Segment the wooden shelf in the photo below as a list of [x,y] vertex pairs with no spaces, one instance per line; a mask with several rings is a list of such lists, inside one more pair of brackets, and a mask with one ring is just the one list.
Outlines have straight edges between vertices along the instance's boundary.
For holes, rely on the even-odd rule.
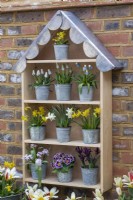
[[24,100],[24,103],[37,103],[38,105],[38,103],[53,104],[71,104],[69,105],[73,104],[77,104],[77,105],[79,104],[84,105],[82,104],[87,105],[89,105],[87,104],[92,105],[100,105],[100,101],[80,101],[76,100],[64,101],[50,100]]
[[101,146],[101,144],[100,143],[96,144],[86,144],[82,142],[84,141],[76,140],[72,141],[63,143],[60,143],[56,140],[58,139],[55,139],[51,138],[53,139],[49,138],[51,139],[47,139],[40,141],[34,141],[30,139],[28,139],[24,140],[24,143],[27,143],[32,144],[30,143],[35,144],[33,143],[42,144],[54,145],[67,146],[75,146],[73,147],[78,146],[83,146],[92,147],[96,148],[96,147],[100,148]]
[[66,60],[27,60],[27,63],[77,63],[75,62],[82,63],[86,63],[84,62],[93,63],[91,62],[95,63],[96,61],[96,59],[68,59]]
[[[65,183],[58,182],[56,178],[54,177],[48,177],[50,178],[46,178],[43,180],[42,181],[43,184],[58,185],[72,187],[87,188],[93,189],[97,188],[100,189],[100,184],[94,185],[88,185],[88,186],[83,184],[83,182],[79,179],[75,179],[71,182]],[[38,183],[38,181],[31,178],[25,178],[26,183],[27,182]]]

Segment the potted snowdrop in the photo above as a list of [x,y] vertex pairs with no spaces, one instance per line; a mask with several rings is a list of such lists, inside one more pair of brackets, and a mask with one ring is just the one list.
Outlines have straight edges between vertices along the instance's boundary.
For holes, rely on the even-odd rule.
[[46,118],[52,121],[55,120],[56,124],[56,133],[58,142],[62,143],[64,142],[68,142],[70,141],[70,137],[71,127],[70,125],[72,121],[72,115],[74,111],[72,110],[75,110],[71,107],[72,108],[66,108],[66,106],[62,105],[57,105],[52,107],[52,111],[48,113],[48,116]]
[[43,71],[45,70],[41,69],[36,71],[34,70],[32,71],[32,75],[34,78],[34,83],[32,85],[35,89],[35,93],[37,101],[38,100],[48,100],[49,96],[50,87],[52,80],[53,82],[51,75],[52,74],[50,69],[47,69],[49,70],[45,72]]
[[[92,66],[90,65],[84,65],[82,69],[81,67],[81,72],[75,75],[74,79],[78,84],[79,97],[80,101],[89,101],[93,100],[93,98],[94,88],[98,88],[97,87],[96,75],[94,74],[93,74],[92,70]],[[76,66],[79,67],[80,67],[80,64],[76,63]]]
[[73,72],[71,68],[66,64],[62,64],[61,68],[57,63],[56,65],[55,80],[56,84],[55,82],[55,87],[56,99],[59,101],[66,101],[70,100],[71,96],[71,91],[72,85],[71,85],[73,74]]

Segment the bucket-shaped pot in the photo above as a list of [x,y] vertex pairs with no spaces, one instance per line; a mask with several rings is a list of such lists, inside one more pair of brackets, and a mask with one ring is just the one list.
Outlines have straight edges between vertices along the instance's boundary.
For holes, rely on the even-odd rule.
[[[38,180],[39,178],[37,170],[37,166],[33,163],[31,164],[30,165],[31,175],[34,180]],[[40,179],[45,179],[46,175],[46,167],[47,165],[46,164],[42,164],[41,169],[42,170],[41,175],[42,178]]]
[[44,140],[45,138],[45,126],[40,126],[36,127],[30,127],[30,136],[31,140],[36,141]]
[[89,91],[87,86],[82,86],[82,89],[80,93],[79,91],[79,97],[80,101],[92,101],[93,99],[93,98],[94,89],[91,85]]
[[86,144],[94,144],[99,143],[100,139],[100,129],[82,129],[83,138],[83,142]]
[[54,47],[55,59],[58,60],[68,59],[68,57],[69,45],[63,44],[61,45],[54,45]]
[[0,200],[22,200],[22,194],[15,194],[17,195],[13,195],[4,197],[0,197]]
[[71,84],[56,84],[55,87],[56,99],[59,101],[66,101],[70,100],[71,96]]
[[65,183],[73,181],[72,180],[72,169],[71,169],[66,173],[58,172],[57,174],[57,178],[59,182]]
[[58,142],[62,143],[65,142],[69,142],[70,140],[70,135],[71,127],[63,128],[56,127],[56,133]]
[[36,99],[39,100],[48,100],[49,96],[49,86],[35,86],[35,91]]
[[86,168],[88,169],[84,168],[81,168],[81,170],[83,182],[85,185],[96,185],[98,182],[98,168],[94,168],[90,169]]

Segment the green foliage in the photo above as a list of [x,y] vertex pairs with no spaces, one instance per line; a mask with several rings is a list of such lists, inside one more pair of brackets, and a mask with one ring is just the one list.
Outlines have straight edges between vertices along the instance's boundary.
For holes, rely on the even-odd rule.
[[88,91],[90,90],[90,86],[95,87],[93,88],[97,88],[96,75],[93,74],[90,67],[85,65],[84,65],[83,69],[80,74],[77,74],[74,78],[74,80],[78,83],[78,87],[79,93],[82,93],[82,88],[83,86],[87,86],[88,87]]
[[70,84],[72,81],[73,73],[71,68],[68,68],[70,67],[66,64],[62,64],[62,65],[61,69],[57,63],[56,69],[57,69],[55,76],[55,80],[57,84]]
[[59,33],[58,31],[55,38],[53,38],[54,43],[57,45],[68,44],[68,41],[67,36],[65,31],[60,31]]

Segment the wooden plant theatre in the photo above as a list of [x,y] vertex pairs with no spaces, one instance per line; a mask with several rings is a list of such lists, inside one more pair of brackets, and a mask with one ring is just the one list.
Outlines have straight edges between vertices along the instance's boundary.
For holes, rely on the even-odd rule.
[[[84,108],[91,106],[100,106],[101,111],[100,134],[100,142],[97,144],[84,144],[82,140],[81,131],[80,127],[74,124],[72,125],[71,136],[71,141],[63,143],[58,142],[55,135],[55,124],[50,122],[47,123],[46,128],[46,138],[41,141],[32,141],[29,136],[29,131],[27,123],[23,121],[23,128],[22,132],[23,136],[23,157],[26,153],[26,147],[32,143],[43,145],[50,150],[46,178],[41,182],[45,184],[68,186],[72,187],[87,188],[93,189],[98,188],[103,192],[109,190],[112,186],[112,81],[111,70],[114,69],[116,70],[121,68],[121,64],[114,58],[97,38],[79,18],[72,13],[67,11],[60,11],[59,9],[53,17],[40,33],[14,67],[14,70],[19,73],[23,72],[22,75],[22,104],[23,116],[24,114],[24,109],[27,105],[31,107],[35,107],[42,106],[50,108],[54,105],[58,104],[73,105]],[[54,75],[57,63],[60,66],[65,63],[69,64],[75,73],[80,69],[76,66],[77,62],[80,66],[89,65],[89,64],[93,66],[93,70],[97,77],[98,88],[95,89],[93,101],[79,101],[77,87],[75,83],[72,86],[72,95],[70,101],[57,101],[55,97],[54,87],[52,85],[49,100],[36,100],[34,90],[28,87],[33,82],[32,69],[44,69],[45,72],[49,68]],[[97,147],[100,149],[99,176],[99,183],[96,185],[84,185],[82,181],[80,169],[81,164],[75,152],[75,146],[86,147]],[[68,183],[61,183],[57,181],[55,174],[52,174],[51,163],[51,159],[56,152],[63,152],[72,153],[76,158],[76,163],[73,172],[73,181]],[[59,30],[67,31],[69,40],[69,59],[61,60],[55,60],[52,39]],[[30,182],[37,183],[37,180],[33,180],[30,176],[25,164],[23,166],[23,178],[24,182]]]

